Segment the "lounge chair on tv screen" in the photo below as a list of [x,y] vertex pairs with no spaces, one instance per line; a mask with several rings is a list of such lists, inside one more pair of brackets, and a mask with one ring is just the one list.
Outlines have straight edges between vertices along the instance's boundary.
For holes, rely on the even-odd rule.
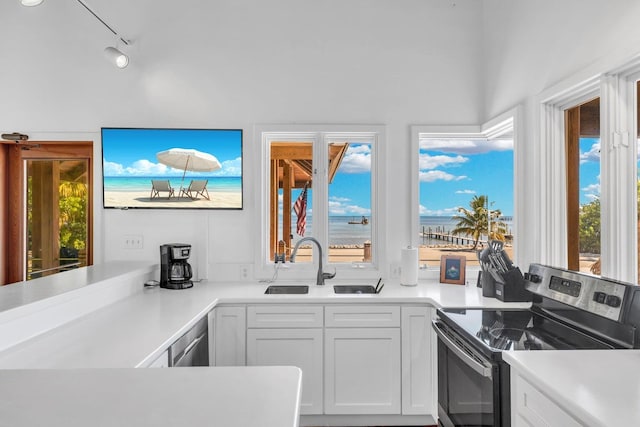
[[174,194],[174,189],[170,185],[169,180],[152,180],[151,199],[158,197],[160,197],[160,192],[164,192],[168,193],[166,198],[171,198]]
[[192,180],[190,183],[188,188],[182,190],[182,194],[194,200],[198,199],[199,195],[205,198],[205,199],[210,200],[210,196],[206,187],[209,180]]

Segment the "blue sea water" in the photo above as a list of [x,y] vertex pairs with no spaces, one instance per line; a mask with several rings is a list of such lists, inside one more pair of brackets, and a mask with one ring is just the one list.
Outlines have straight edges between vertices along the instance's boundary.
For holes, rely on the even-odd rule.
[[[371,217],[365,217],[369,220],[369,224],[349,224],[349,221],[360,220],[361,216],[329,216],[329,245],[361,245],[366,241],[371,241]],[[447,233],[455,228],[457,221],[451,217],[441,216],[420,216],[420,227],[418,233],[422,236],[422,232],[428,232],[430,227],[433,232]],[[441,240],[431,239],[425,237],[420,237],[419,243],[423,245],[442,245],[448,243]],[[308,214],[305,236],[313,236],[313,222],[312,217]],[[292,220],[292,233],[294,236],[294,241],[298,240],[299,236],[295,235],[296,219],[294,214]],[[507,230],[511,233],[512,225],[512,217],[504,220],[507,226]]]
[[[118,192],[151,191],[151,179],[169,179],[171,187],[180,188],[180,186],[187,187],[192,179],[188,175],[182,182],[182,177],[171,176],[171,177],[164,176],[162,177],[104,177],[104,188],[105,192]],[[223,192],[240,192],[242,189],[242,179],[238,177],[197,176],[197,179],[208,179],[207,188],[210,191]]]

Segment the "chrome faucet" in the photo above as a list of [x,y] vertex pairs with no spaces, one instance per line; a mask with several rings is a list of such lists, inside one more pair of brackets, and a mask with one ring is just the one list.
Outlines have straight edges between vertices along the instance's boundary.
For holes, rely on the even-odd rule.
[[315,238],[311,237],[304,237],[297,242],[291,254],[290,258],[290,262],[295,264],[295,257],[297,253],[299,247],[303,242],[308,241],[314,242],[318,249],[318,254],[319,256],[318,261],[318,265],[317,280],[316,285],[320,286],[324,284],[325,279],[331,279],[335,277],[336,273],[323,273],[322,262],[323,257],[322,248],[319,242]]

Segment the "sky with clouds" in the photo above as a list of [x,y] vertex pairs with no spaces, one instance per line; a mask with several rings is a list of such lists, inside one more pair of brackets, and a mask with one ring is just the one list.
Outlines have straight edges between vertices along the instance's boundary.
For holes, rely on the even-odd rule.
[[189,176],[217,176],[238,177],[242,175],[242,130],[177,129],[128,129],[102,128],[103,167],[104,177],[163,177],[180,176],[184,173],[182,169],[174,169],[159,163],[156,157],[156,153],[173,148],[186,148],[193,149],[214,155],[223,167],[219,170],[212,172],[188,172]]
[[[600,197],[600,149],[601,147],[599,138],[580,138],[580,166],[579,175],[580,197],[580,204],[588,203]],[[638,159],[640,160],[640,140],[638,142]],[[640,161],[638,167],[639,179],[640,181]]]
[[513,140],[476,140],[454,139],[445,140],[431,139],[422,139],[420,143],[419,165],[420,193],[420,216],[451,216],[456,214],[458,207],[469,207],[469,203],[474,196],[486,195],[489,199],[492,209],[500,209],[504,216],[513,216]]
[[600,197],[600,142],[599,138],[581,138],[579,143],[580,147],[579,185],[580,189],[579,194],[579,203],[584,204],[588,203]]

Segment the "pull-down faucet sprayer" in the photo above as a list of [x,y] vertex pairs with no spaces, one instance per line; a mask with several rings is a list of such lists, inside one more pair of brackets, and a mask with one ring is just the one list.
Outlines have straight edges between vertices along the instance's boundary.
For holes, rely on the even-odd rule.
[[331,279],[335,277],[336,273],[323,273],[323,266],[322,262],[323,256],[322,248],[319,242],[315,238],[311,237],[304,237],[297,242],[291,254],[290,259],[290,263],[295,263],[295,258],[299,247],[303,242],[308,241],[313,242],[317,246],[318,250],[318,265],[317,280],[316,285],[320,286],[324,284],[325,279]]

